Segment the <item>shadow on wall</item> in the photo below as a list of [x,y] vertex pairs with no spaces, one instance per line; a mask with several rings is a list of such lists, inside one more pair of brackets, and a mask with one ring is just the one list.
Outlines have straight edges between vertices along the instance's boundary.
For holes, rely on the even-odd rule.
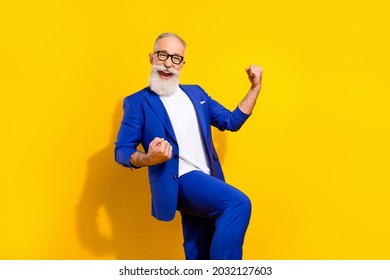
[[[184,259],[184,253],[182,247],[183,240],[182,235],[180,217],[178,212],[174,221],[168,223],[159,221],[151,216],[151,198],[147,176],[147,168],[143,168],[132,171],[116,163],[114,159],[114,144],[116,136],[122,117],[122,101],[115,110],[113,136],[109,145],[89,158],[88,163],[88,170],[85,183],[77,209],[77,218],[76,223],[78,238],[82,245],[98,258],[107,258],[113,255],[115,259]],[[99,220],[106,218],[104,222],[109,225],[109,233],[102,231]]]
[[[132,260],[139,259],[184,259],[184,252],[182,246],[183,240],[181,226],[181,218],[179,212],[173,221],[167,223],[156,220],[151,214],[151,198],[146,167],[132,171],[117,164],[114,159],[114,144],[123,113],[122,108],[122,102],[120,102],[115,110],[113,136],[108,146],[89,158],[88,163],[88,171],[83,191],[77,209],[76,227],[80,243],[98,258],[109,258],[113,255],[115,259],[128,259]],[[215,134],[215,144],[222,161],[226,148],[226,138],[218,130]],[[99,223],[104,213],[106,218],[105,224],[109,229],[109,233],[102,232]]]

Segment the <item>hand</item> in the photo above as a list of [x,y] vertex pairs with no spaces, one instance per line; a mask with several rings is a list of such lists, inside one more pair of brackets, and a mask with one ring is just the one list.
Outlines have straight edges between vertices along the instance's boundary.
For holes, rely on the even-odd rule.
[[251,83],[251,88],[254,89],[260,90],[261,89],[262,79],[262,74],[263,70],[260,66],[254,65],[250,65],[246,70],[248,77]]
[[149,163],[149,165],[153,165],[161,163],[167,161],[171,158],[172,154],[172,147],[168,141],[164,140],[164,138],[155,137],[150,143],[147,155]]

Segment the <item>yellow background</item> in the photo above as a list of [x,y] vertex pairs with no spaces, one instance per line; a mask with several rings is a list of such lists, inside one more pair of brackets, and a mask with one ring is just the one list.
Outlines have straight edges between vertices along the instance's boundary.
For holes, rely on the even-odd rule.
[[0,259],[184,259],[179,214],[172,223],[159,222],[150,216],[150,197],[145,169],[132,172],[114,163],[113,145],[122,115],[122,99],[146,85],[150,69],[148,55],[158,34],[167,31],[179,33],[187,42],[188,46],[181,82],[200,84],[209,94],[233,110],[250,86],[244,69],[251,63],[262,65],[264,69],[263,89],[253,114],[239,133],[213,131],[228,182],[240,188],[252,198],[253,214],[244,247],[244,259],[390,259],[390,195],[389,158],[390,154],[389,1],[335,1],[249,1],[164,1],[43,0],[39,1],[2,1],[0,5],[1,131]]

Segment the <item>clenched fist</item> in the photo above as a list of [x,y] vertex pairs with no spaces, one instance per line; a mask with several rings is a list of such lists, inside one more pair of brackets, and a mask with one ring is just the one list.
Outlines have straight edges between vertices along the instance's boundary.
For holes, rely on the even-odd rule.
[[163,138],[156,137],[150,142],[148,151],[147,153],[149,164],[152,165],[158,164],[167,161],[171,158],[172,154],[172,147],[168,141]]
[[254,65],[250,65],[246,70],[248,77],[251,83],[251,88],[260,90],[262,82],[262,74],[263,70],[260,66]]

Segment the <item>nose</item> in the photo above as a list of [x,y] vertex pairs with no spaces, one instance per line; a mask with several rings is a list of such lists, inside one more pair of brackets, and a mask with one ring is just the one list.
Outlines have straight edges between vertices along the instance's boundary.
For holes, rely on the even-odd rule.
[[168,57],[168,59],[164,61],[164,63],[165,67],[169,68],[172,67],[172,62],[170,57]]

